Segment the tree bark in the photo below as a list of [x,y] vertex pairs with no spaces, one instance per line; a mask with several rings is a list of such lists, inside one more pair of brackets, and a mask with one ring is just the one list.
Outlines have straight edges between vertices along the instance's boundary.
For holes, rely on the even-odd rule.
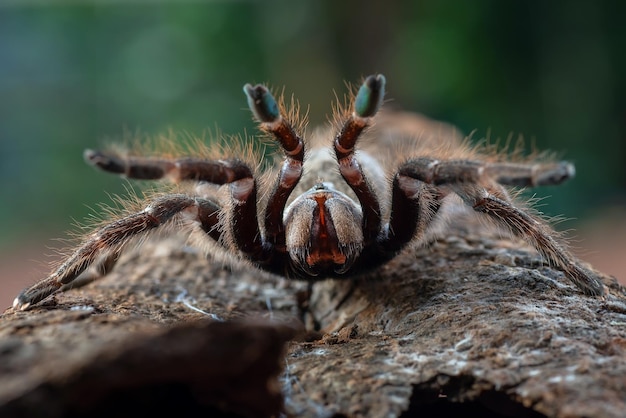
[[0,320],[0,416],[133,416],[155,413],[211,413],[215,416],[339,416],[420,416],[475,413],[484,416],[622,417],[626,408],[626,292],[614,279],[606,278],[607,295],[601,298],[585,297],[559,272],[544,264],[538,255],[521,242],[502,238],[463,218],[445,237],[423,248],[411,249],[369,276],[356,280],[330,280],[312,285],[267,275],[247,266],[230,267],[173,239],[149,242],[123,257],[111,274],[87,286],[56,295],[28,312],[5,311]]

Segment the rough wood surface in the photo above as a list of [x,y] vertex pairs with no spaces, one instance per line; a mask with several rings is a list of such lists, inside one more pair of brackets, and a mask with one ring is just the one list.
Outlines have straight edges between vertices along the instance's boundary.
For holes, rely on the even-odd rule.
[[495,234],[458,227],[450,235],[424,248],[410,250],[377,272],[359,281],[327,281],[312,286],[265,275],[252,269],[226,267],[175,240],[152,241],[122,259],[112,274],[90,285],[57,295],[27,313],[7,310],[0,319],[0,416],[129,416],[152,411],[179,413],[209,412],[226,416],[277,416],[282,409],[290,416],[423,416],[473,412],[485,416],[623,417],[626,406],[626,292],[613,279],[607,278],[608,294],[603,298],[586,297],[521,242],[500,238]]

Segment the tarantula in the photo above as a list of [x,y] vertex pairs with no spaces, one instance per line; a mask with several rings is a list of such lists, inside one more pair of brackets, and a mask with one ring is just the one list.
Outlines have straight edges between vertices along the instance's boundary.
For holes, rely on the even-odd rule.
[[515,205],[506,186],[531,186],[559,184],[574,175],[574,167],[568,162],[538,161],[513,162],[492,156],[460,140],[447,129],[441,127],[439,135],[430,135],[416,116],[382,112],[377,118],[378,129],[371,130],[368,140],[359,140],[373,123],[384,98],[385,78],[381,75],[372,75],[366,78],[347,106],[338,106],[336,117],[337,126],[331,147],[303,140],[295,126],[294,119],[263,85],[244,85],[249,106],[261,129],[275,139],[283,151],[282,165],[271,172],[273,178],[264,182],[257,179],[252,165],[238,157],[217,159],[122,156],[113,152],[85,151],[85,161],[102,170],[135,179],[165,179],[197,185],[194,192],[157,195],[149,200],[143,209],[110,222],[86,237],[81,245],[46,278],[23,291],[14,301],[14,308],[26,309],[73,282],[90,266],[101,275],[107,274],[115,264],[125,242],[168,224],[183,225],[193,224],[228,252],[235,252],[263,270],[290,278],[313,279],[352,277],[379,267],[393,258],[410,243],[421,240],[431,226],[441,219],[441,208],[456,195],[469,207],[529,242],[551,263],[562,271],[584,294],[603,295],[603,285],[593,273],[582,266],[556,238],[555,231],[536,215]]

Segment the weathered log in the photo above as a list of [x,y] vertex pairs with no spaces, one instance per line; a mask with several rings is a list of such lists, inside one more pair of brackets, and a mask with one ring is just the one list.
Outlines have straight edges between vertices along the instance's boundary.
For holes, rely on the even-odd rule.
[[[626,292],[614,279],[606,278],[607,294],[602,299],[582,295],[560,272],[551,268],[521,242],[504,239],[460,218],[459,226],[443,238],[423,248],[409,250],[379,270],[359,280],[320,282],[309,289],[307,284],[269,276],[249,267],[231,268],[173,240],[147,242],[139,251],[124,257],[109,276],[87,286],[56,295],[27,312],[6,311],[0,319],[0,416],[127,416],[154,411],[218,413],[227,416],[277,416],[282,409],[290,416],[419,416],[474,412],[484,416],[622,417],[626,408]],[[307,333],[298,333],[294,319],[303,320]]]

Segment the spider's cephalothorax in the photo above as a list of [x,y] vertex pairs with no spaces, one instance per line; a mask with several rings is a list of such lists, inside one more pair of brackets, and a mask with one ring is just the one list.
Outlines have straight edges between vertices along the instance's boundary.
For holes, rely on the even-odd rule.
[[[94,232],[47,278],[26,289],[15,299],[14,308],[25,309],[75,281],[89,267],[101,276],[110,271],[127,241],[181,218],[198,226],[226,251],[238,254],[262,269],[283,276],[307,279],[354,276],[375,268],[388,261],[410,243],[421,239],[439,217],[440,209],[456,195],[469,207],[527,240],[551,263],[561,270],[587,295],[602,295],[603,286],[594,273],[583,267],[555,237],[555,232],[540,218],[514,204],[505,186],[530,186],[558,184],[574,175],[573,165],[565,162],[511,162],[470,147],[442,127],[435,135],[427,135],[423,118],[400,113],[388,113],[377,116],[377,129],[370,131],[368,140],[361,141],[383,102],[385,79],[381,74],[366,78],[346,111],[336,117],[339,123],[330,147],[303,140],[282,108],[264,85],[243,86],[249,105],[262,130],[270,134],[282,148],[284,156],[271,184],[257,182],[253,169],[239,158],[209,159],[192,157],[172,158],[121,156],[111,152],[85,151],[86,161],[105,171],[145,180],[165,178],[179,182],[195,182],[199,184],[193,193],[165,194],[153,198],[140,210],[109,223]],[[219,195],[207,184],[223,186]]]

